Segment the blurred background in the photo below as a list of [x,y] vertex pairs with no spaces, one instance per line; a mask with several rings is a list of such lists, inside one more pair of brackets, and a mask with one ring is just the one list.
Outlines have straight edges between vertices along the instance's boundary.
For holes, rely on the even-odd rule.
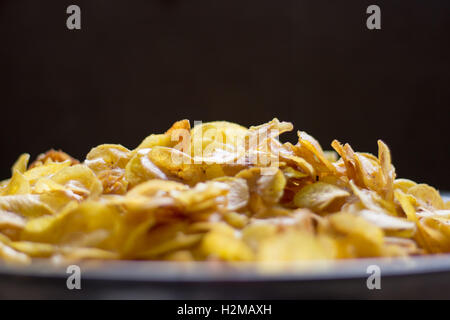
[[[443,190],[450,190],[449,167],[450,43],[450,0],[373,1],[355,0],[340,1],[310,0],[159,0],[114,1],[110,0],[71,1],[59,0],[0,0],[0,104],[2,112],[0,128],[0,179],[10,177],[10,167],[20,153],[29,152],[34,157],[50,148],[62,149],[81,160],[92,147],[102,143],[120,143],[132,149],[148,134],[163,132],[176,120],[184,118],[194,121],[228,120],[247,125],[261,124],[274,118],[293,122],[296,128],[313,134],[327,150],[333,138],[350,143],[356,151],[377,152],[377,139],[381,137],[391,148],[398,175],[434,185]],[[366,27],[366,7],[374,3],[381,7],[381,30],[370,31]],[[81,30],[68,30],[66,9],[71,3],[81,6]],[[296,140],[293,133],[284,140]]]

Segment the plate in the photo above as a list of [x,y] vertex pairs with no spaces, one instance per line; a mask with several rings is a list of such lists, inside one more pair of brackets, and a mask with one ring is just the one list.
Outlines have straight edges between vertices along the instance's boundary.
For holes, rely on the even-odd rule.
[[[0,299],[7,299],[450,299],[450,254],[435,255],[401,258],[358,259],[339,261],[324,261],[293,263],[267,263],[263,264],[247,263],[191,262],[188,263],[147,261],[85,262],[79,265],[81,274],[81,290],[68,290],[67,280],[71,273],[67,273],[67,266],[52,266],[46,260],[37,261],[26,267],[22,267],[0,264]],[[373,288],[368,283],[372,283],[370,277],[375,273],[380,274],[380,289]]]

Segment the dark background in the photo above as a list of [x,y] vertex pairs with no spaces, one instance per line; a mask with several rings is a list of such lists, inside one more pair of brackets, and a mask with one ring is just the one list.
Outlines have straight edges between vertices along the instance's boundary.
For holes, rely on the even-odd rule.
[[[308,0],[234,0],[126,1],[0,0],[0,104],[2,113],[0,127],[0,178],[9,178],[9,168],[20,153],[29,152],[33,157],[50,148],[60,148],[81,159],[92,147],[104,142],[119,143],[133,149],[147,134],[165,131],[176,120],[186,118],[192,121],[228,120],[247,125],[256,125],[277,117],[294,123],[295,127],[314,135],[327,150],[333,138],[350,143],[355,150],[376,153],[376,139],[381,138],[391,147],[398,175],[434,185],[443,190],[450,190],[449,165],[450,43],[450,0],[371,1],[353,0],[340,1]],[[66,9],[71,3],[81,6],[82,30],[72,31],[66,28]],[[377,3],[381,8],[382,30],[371,31],[366,28],[366,7]],[[296,139],[293,132],[287,139]]]

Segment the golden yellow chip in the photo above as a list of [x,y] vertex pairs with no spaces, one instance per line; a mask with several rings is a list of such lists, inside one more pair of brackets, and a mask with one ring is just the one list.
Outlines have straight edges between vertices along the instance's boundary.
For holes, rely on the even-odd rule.
[[309,208],[315,210],[321,211],[325,209],[332,204],[336,200],[350,196],[350,193],[347,191],[334,185],[322,182],[317,182],[312,184],[308,185],[303,188],[295,195],[294,199],[294,203],[297,207],[304,208]]
[[103,144],[92,148],[82,163],[62,151],[51,150],[40,155],[28,166],[30,155],[22,154],[12,167],[12,176],[0,182],[0,261],[26,264],[36,258],[46,258],[55,263],[68,263],[88,259],[109,260],[113,259],[186,261],[201,260],[270,262],[377,257],[395,257],[450,252],[450,208],[435,188],[406,179],[397,179],[389,148],[383,141],[378,140],[378,155],[354,151],[350,145],[334,140],[331,145],[335,151],[324,151],[318,141],[304,131],[298,131],[298,143],[281,142],[278,136],[293,129],[293,124],[275,119],[249,128],[234,123],[220,121],[198,124],[192,130],[188,120],[176,121],[165,133],[148,135],[134,150],[118,144]]
[[428,206],[431,206],[436,209],[444,209],[445,205],[438,191],[434,188],[426,184],[418,184],[408,189],[407,193],[413,195],[414,197]]

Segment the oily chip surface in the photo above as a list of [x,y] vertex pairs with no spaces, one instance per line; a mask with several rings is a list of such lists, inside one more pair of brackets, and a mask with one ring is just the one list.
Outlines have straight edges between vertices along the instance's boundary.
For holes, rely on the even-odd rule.
[[323,150],[319,142],[306,132],[299,131],[297,144],[279,142],[279,134],[293,130],[293,124],[275,119],[267,123],[249,128],[224,121],[205,123],[192,128],[187,120],[178,121],[164,133],[148,135],[134,150],[118,144],[104,144],[91,149],[82,162],[61,151],[51,150],[39,156],[29,165],[29,154],[22,154],[13,166],[10,178],[0,182],[0,260],[10,263],[28,264],[36,257],[68,262],[89,259],[167,260],[176,261],[287,261],[408,256],[450,252],[450,203],[444,201],[436,189],[428,185],[397,177],[391,161],[390,150],[382,140],[378,141],[378,156],[354,151],[350,145],[334,140],[331,145],[334,150]]

